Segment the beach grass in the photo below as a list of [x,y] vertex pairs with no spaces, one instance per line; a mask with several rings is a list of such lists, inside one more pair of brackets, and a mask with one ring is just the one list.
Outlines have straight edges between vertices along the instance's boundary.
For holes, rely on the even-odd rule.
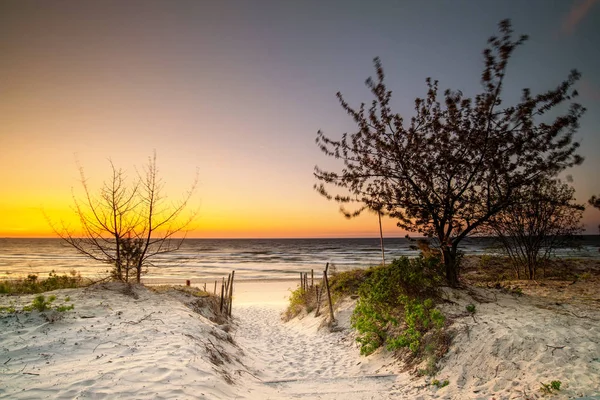
[[57,275],[54,271],[50,272],[47,278],[41,278],[35,274],[30,274],[25,278],[4,280],[0,280],[0,294],[36,294],[54,290],[81,287],[89,285],[92,282],[87,279],[82,278],[79,273],[74,270],[69,274]]

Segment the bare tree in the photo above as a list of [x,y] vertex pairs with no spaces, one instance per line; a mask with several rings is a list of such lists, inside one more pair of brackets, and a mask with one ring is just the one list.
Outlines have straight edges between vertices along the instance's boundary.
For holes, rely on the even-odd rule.
[[543,179],[533,185],[523,188],[518,192],[517,200],[501,212],[493,216],[490,221],[491,230],[499,239],[512,262],[517,278],[521,278],[521,270],[528,279],[535,279],[539,266],[544,264],[554,255],[556,250],[560,248],[576,247],[576,237],[584,230],[581,222],[584,206],[575,202],[575,191],[572,187],[557,180]]
[[168,202],[164,194],[164,185],[159,176],[155,153],[149,160],[142,173],[137,175],[133,182],[128,182],[125,172],[111,164],[112,176],[110,180],[104,182],[98,194],[93,195],[81,166],[80,173],[84,196],[79,198],[73,194],[74,210],[78,217],[81,230],[77,232],[63,224],[61,229],[53,228],[60,237],[79,252],[95,260],[112,266],[111,278],[128,282],[135,275],[136,282],[140,282],[141,276],[152,263],[152,259],[158,255],[179,250],[185,238],[186,231],[196,215],[193,211],[188,217],[183,215],[196,188],[197,179],[178,202]]
[[[390,104],[392,94],[385,85],[383,68],[379,58],[375,59],[376,79],[369,78],[366,82],[374,97],[370,107],[352,108],[338,92],[338,98],[342,106],[358,126],[356,133],[343,134],[339,140],[331,139],[319,130],[316,141],[319,147],[327,155],[343,161],[341,172],[327,171],[315,166],[315,176],[320,183],[314,185],[321,194],[344,205],[353,202],[374,210],[382,201],[391,217],[396,218],[400,228],[437,239],[445,266],[446,279],[451,286],[458,286],[459,266],[458,245],[462,239],[474,233],[494,215],[511,204],[519,189],[531,185],[541,176],[555,176],[565,168],[581,163],[583,159],[575,153],[579,145],[572,140],[585,108],[572,102],[566,114],[555,117],[551,123],[536,121],[542,117],[549,121],[548,111],[576,96],[573,86],[581,76],[574,69],[565,81],[552,90],[533,96],[529,89],[523,89],[521,100],[515,105],[501,107],[501,96],[509,59],[515,50],[527,40],[525,35],[513,41],[510,20],[499,23],[500,37],[491,37],[483,54],[485,63],[481,79],[483,91],[473,99],[464,97],[461,91],[445,90],[442,105],[438,99],[438,82],[427,79],[427,97],[415,99],[415,114],[407,125],[401,115],[392,112]],[[340,191],[330,195],[331,186]]]
[[[588,201],[589,204],[595,208],[600,209],[600,196],[598,196],[598,197],[594,195]],[[598,228],[600,232],[600,224],[598,227]]]

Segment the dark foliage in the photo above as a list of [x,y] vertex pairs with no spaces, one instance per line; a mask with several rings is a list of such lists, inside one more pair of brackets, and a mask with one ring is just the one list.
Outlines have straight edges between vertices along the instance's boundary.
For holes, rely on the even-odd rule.
[[[582,159],[576,152],[579,144],[572,141],[585,108],[576,103],[571,103],[566,113],[551,118],[548,112],[577,96],[573,87],[580,77],[579,71],[573,70],[566,80],[553,89],[534,96],[529,89],[523,89],[520,101],[514,105],[503,105],[501,98],[508,62],[514,51],[526,41],[526,35],[514,40],[510,22],[504,19],[499,25],[500,36],[489,38],[488,46],[484,51],[484,67],[481,77],[482,93],[468,99],[459,91],[446,90],[440,97],[437,81],[427,79],[427,96],[415,99],[415,114],[408,123],[398,114],[393,112],[390,105],[392,93],[384,83],[384,73],[381,61],[375,58],[376,79],[370,78],[365,82],[375,98],[369,106],[351,107],[338,92],[338,98],[343,108],[353,119],[359,128],[356,132],[342,135],[340,140],[331,139],[319,130],[316,141],[319,147],[327,155],[343,161],[341,172],[327,171],[315,166],[315,177],[321,182],[314,186],[321,194],[340,203],[346,216],[357,216],[363,209],[383,210],[397,220],[399,228],[437,238],[442,253],[447,282],[455,287],[458,283],[459,265],[456,251],[460,241],[487,223],[490,218],[510,205],[521,189],[533,184],[542,176],[553,177],[566,168],[581,163]],[[355,202],[358,206],[357,211],[348,211],[343,206]],[[337,187],[338,194],[330,194],[327,186]]]
[[577,235],[584,231],[581,222],[584,206],[575,203],[574,194],[575,190],[569,185],[556,180],[543,179],[533,185],[523,188],[519,191],[515,201],[503,211],[493,216],[490,222],[491,231],[497,235],[511,260],[518,279],[523,275],[530,279],[535,279],[538,267],[549,260],[553,256],[556,249],[577,246]]

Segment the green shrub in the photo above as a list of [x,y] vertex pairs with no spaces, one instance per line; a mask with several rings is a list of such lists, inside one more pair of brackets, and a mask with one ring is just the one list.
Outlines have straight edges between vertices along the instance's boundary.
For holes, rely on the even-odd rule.
[[23,311],[31,311],[36,310],[40,312],[46,311],[51,308],[52,303],[57,299],[53,294],[46,299],[44,295],[37,295],[34,299],[30,305],[23,307]]
[[558,380],[554,380],[547,384],[541,383],[540,391],[547,394],[550,394],[554,391],[560,391],[560,389],[562,382]]
[[473,304],[468,304],[466,307],[466,309],[469,313],[474,314],[476,310],[476,306]]
[[54,271],[50,272],[48,278],[44,279],[39,279],[37,275],[32,274],[28,275],[26,279],[7,280],[0,281],[0,293],[5,294],[33,294],[68,288],[76,288],[85,285],[86,283],[78,273],[74,270],[68,275],[57,275]]
[[433,330],[439,330],[444,326],[445,318],[440,311],[434,308],[433,300],[428,298],[422,301],[418,299],[413,299],[406,296],[401,296],[400,302],[404,307],[404,322],[406,327],[397,337],[393,338],[389,341],[387,346],[388,350],[395,350],[399,348],[408,347],[413,353],[417,353],[421,348],[421,340],[426,332]]
[[433,381],[432,379],[431,385],[435,386],[439,388],[442,388],[449,385],[449,381],[447,380],[445,380],[441,382],[439,380],[435,379]]
[[295,317],[301,313],[303,309],[307,309],[307,312],[311,312],[314,307],[314,305],[310,298],[310,293],[306,292],[302,287],[298,287],[297,289],[291,292],[289,299],[289,304],[285,312],[284,317],[285,320],[289,320]]
[[364,282],[368,275],[370,270],[360,269],[353,269],[347,271],[339,272],[335,271],[329,278],[330,290],[332,295],[341,297],[356,294],[361,284]]
[[[427,332],[441,330],[445,319],[439,310],[435,309],[432,298],[435,294],[437,286],[442,282],[443,276],[440,272],[440,264],[438,259],[433,257],[410,259],[403,257],[386,266],[376,267],[368,270],[367,277],[359,289],[359,300],[351,318],[352,326],[358,331],[357,340],[361,348],[361,354],[370,354],[385,343],[390,351],[407,346],[415,355],[426,345],[421,340]],[[395,336],[390,333],[400,327],[399,334]]]
[[11,314],[16,312],[16,309],[13,302],[8,306],[0,306],[0,313],[11,313]]
[[[23,311],[31,312],[32,311],[37,311],[42,312],[53,309],[53,304],[56,300],[56,296],[52,295],[47,298],[43,295],[39,295],[34,298],[31,304],[23,307]],[[74,305],[72,304],[69,305],[64,304],[54,307],[54,311],[63,312],[74,309]]]

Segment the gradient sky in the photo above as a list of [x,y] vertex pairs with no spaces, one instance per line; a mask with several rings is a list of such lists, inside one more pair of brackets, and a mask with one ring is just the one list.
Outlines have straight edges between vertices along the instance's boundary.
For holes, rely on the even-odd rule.
[[[600,1],[586,0],[353,1],[242,1],[48,1],[0,0],[0,236],[45,236],[53,234],[41,212],[42,207],[54,220],[70,219],[71,189],[79,194],[77,161],[84,167],[94,189],[110,174],[108,158],[132,174],[156,148],[159,167],[170,195],[176,199],[193,180],[197,168],[200,182],[195,202],[201,212],[191,237],[325,237],[378,236],[377,218],[371,215],[348,221],[338,211],[338,204],[327,201],[313,190],[313,165],[334,166],[313,143],[318,129],[333,137],[355,128],[334,97],[339,89],[352,104],[372,101],[363,81],[373,73],[372,58],[379,55],[384,63],[389,88],[394,91],[394,107],[408,120],[415,96],[425,96],[425,77],[439,79],[441,88],[461,89],[468,96],[477,93],[482,66],[481,52],[502,18],[511,18],[516,32],[529,34],[531,39],[517,51],[509,67],[505,100],[515,99],[524,86],[536,92],[558,85],[574,67],[582,72],[579,101],[588,109],[576,139],[581,140],[585,164],[567,171],[573,176],[578,200],[585,202],[593,194],[600,194],[600,51]],[[584,214],[588,233],[596,233],[600,211],[591,209]],[[384,223],[386,236],[404,236],[390,219]]]

